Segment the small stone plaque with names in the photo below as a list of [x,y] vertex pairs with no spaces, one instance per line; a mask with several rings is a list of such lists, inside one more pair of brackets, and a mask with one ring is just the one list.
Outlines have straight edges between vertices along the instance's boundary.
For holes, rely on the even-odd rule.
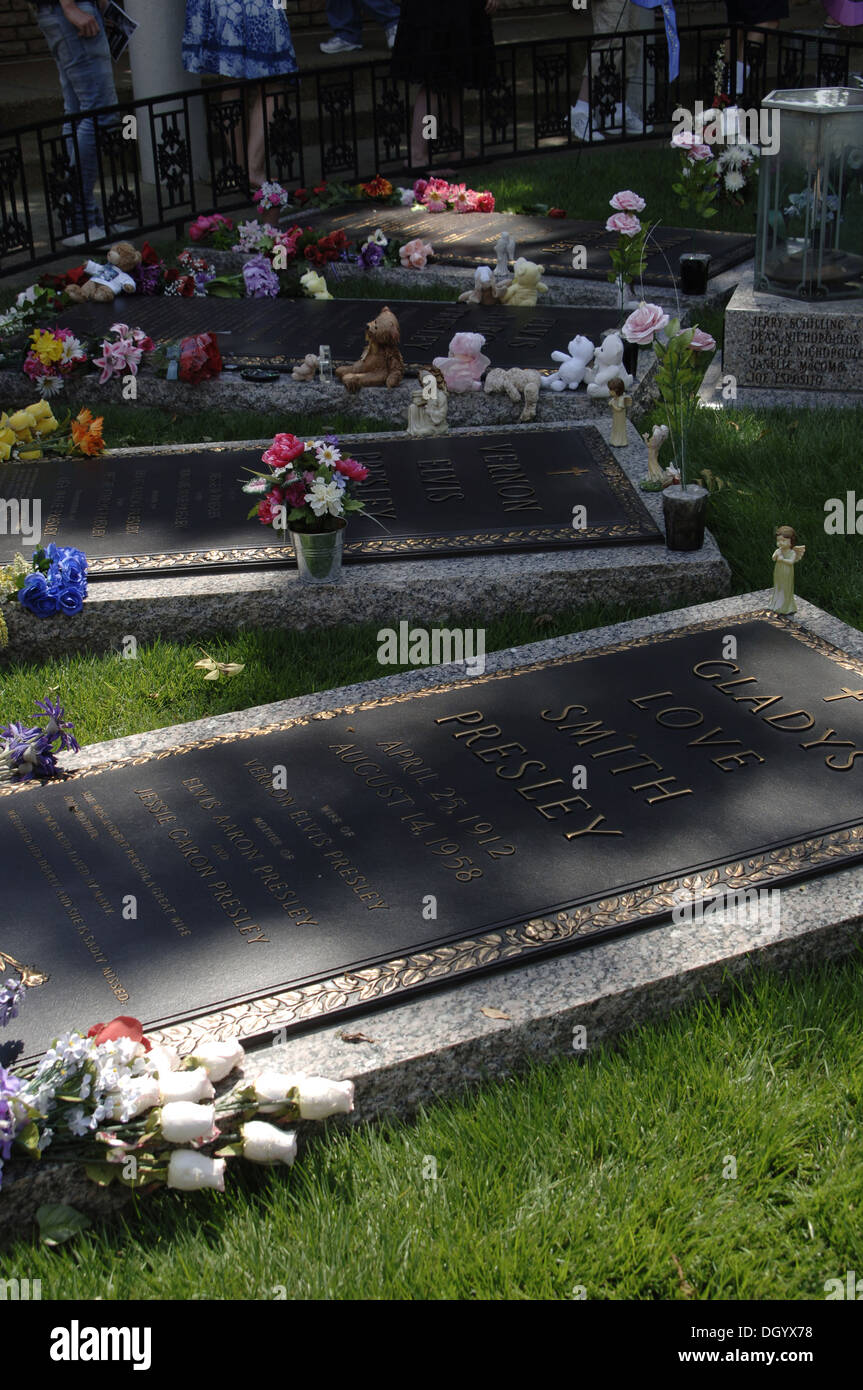
[[[400,693],[278,725],[202,739],[152,757],[135,755],[48,785],[0,786],[0,855],[15,871],[6,876],[0,953],[48,978],[29,993],[9,1033],[24,1060],[42,1052],[60,1031],[128,1013],[181,1046],[201,1036],[260,1036],[277,1027],[306,1027],[415,992],[667,919],[681,887],[690,895],[774,888],[863,859],[863,663],[804,630],[769,617],[695,623],[675,633],[640,637],[602,651],[547,660],[512,673],[482,672],[422,693]],[[729,633],[736,639],[736,659],[723,656]],[[575,766],[587,768],[587,782],[574,788]],[[423,635],[393,634],[407,647]],[[426,631],[431,661],[442,656]]]
[[[352,515],[345,539],[345,557],[348,562],[464,554],[661,542],[661,532],[595,427],[492,435],[479,431],[430,439],[354,437],[342,449],[369,467],[369,477],[356,491],[367,502],[367,514]],[[128,577],[172,570],[207,570],[295,563],[292,545],[247,516],[252,499],[240,489],[252,469],[261,467],[261,449],[203,448],[196,450],[0,466],[0,497],[38,502],[43,544],[53,541],[81,548],[89,558],[91,577]],[[0,533],[0,565],[22,548],[18,536]]]
[[219,348],[225,357],[260,359],[293,365],[308,352],[317,353],[320,343],[330,344],[335,364],[358,360],[363,350],[367,324],[387,303],[399,319],[402,353],[408,366],[429,365],[435,356],[447,356],[451,337],[462,330],[484,334],[487,354],[495,367],[554,368],[551,352],[565,349],[572,338],[582,334],[598,344],[604,331],[616,327],[620,318],[614,309],[539,305],[535,308],[516,308],[387,298],[350,300],[170,298],[141,296],[130,299],[117,298],[113,305],[84,304],[61,315],[61,322],[80,336],[104,335],[118,318],[143,329],[159,343],[209,331],[219,335]]

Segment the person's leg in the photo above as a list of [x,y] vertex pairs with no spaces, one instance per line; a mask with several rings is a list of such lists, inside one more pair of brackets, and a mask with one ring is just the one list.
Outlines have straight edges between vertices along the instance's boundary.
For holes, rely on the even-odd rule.
[[[80,0],[79,8],[94,15],[100,26],[99,36],[83,39],[57,6],[51,10],[39,9],[37,17],[58,68],[66,113],[70,115],[117,103],[109,48],[99,8],[90,0]],[[99,172],[95,120],[74,121],[74,138],[68,137],[74,160],[77,147],[77,163],[80,173],[85,214],[88,225],[100,224],[102,215],[97,199],[96,185]],[[96,118],[103,128],[116,122],[116,116],[104,115]]]
[[400,15],[400,7],[392,0],[362,0],[363,6],[382,27],[387,28],[398,22]]
[[327,0],[326,10],[328,22],[335,36],[349,43],[360,45],[362,28],[361,16],[357,0]]

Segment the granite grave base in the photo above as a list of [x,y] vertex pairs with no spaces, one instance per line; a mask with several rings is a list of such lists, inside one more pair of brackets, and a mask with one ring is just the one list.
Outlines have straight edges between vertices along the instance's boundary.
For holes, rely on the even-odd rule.
[[857,394],[863,403],[863,300],[800,301],[754,290],[752,275],[746,276],[739,285],[727,306],[724,336],[724,372],[735,376],[740,387],[769,392],[793,391],[803,397],[807,392]]
[[[195,637],[252,627],[301,629],[358,622],[397,623],[402,617],[425,623],[456,616],[478,622],[516,610],[538,615],[601,602],[666,605],[715,598],[729,592],[730,571],[709,531],[702,550],[686,554],[669,552],[663,545],[628,544],[528,553],[466,555],[448,559],[391,560],[346,567],[342,584],[319,589],[299,583],[295,569],[188,575],[176,571],[157,578],[116,579],[92,584],[84,610],[73,618],[35,618],[12,602],[3,606],[10,640],[0,659],[28,659],[37,622],[40,642],[49,642],[56,653],[121,650],[123,637],[133,635],[140,644],[156,638],[189,639],[189,612],[194,613]],[[645,447],[630,424],[630,447],[614,450],[615,458],[664,536],[661,495],[641,491],[638,486],[646,473]],[[608,420],[599,420],[595,426],[606,442],[611,431]],[[489,431],[506,442],[515,431],[503,428]],[[118,458],[141,456],[141,449],[116,452]],[[179,446],[178,460],[200,446]],[[520,426],[517,433],[541,431],[543,426]],[[357,445],[368,444],[370,436],[353,436]]]
[[[353,1078],[357,1086],[357,1109],[346,1125],[389,1115],[412,1116],[421,1104],[519,1071],[533,1062],[574,1055],[576,1029],[582,1029],[587,1055],[620,1032],[662,1016],[701,997],[724,994],[734,979],[745,980],[754,965],[783,971],[845,956],[859,947],[863,922],[863,867],[835,862],[831,872],[781,885],[778,909],[752,916],[735,911],[675,925],[665,923],[617,938],[597,940],[574,952],[512,966],[500,952],[495,973],[446,984],[433,992],[356,1013],[346,1029],[342,1020],[319,1019],[315,1028],[275,1042],[272,1033],[248,1054],[246,1074],[273,1067]],[[251,728],[294,719],[314,719],[349,704],[393,698],[451,683],[449,670],[410,672],[357,686],[93,746],[68,759],[69,766],[85,773],[119,760],[158,758],[186,745],[245,734]],[[488,672],[516,671],[545,662],[599,653],[615,646],[662,642],[686,629],[708,626],[719,635],[764,613],[766,591],[538,643],[489,657]],[[44,1160],[37,1171],[20,1165],[8,1170],[0,1217],[0,1238],[18,1236],[40,1200],[72,1200],[101,1214],[106,1209],[105,1196],[94,1187],[89,1198],[79,1176]],[[841,665],[858,685],[863,653],[862,635],[802,600],[787,640],[809,649],[839,648]],[[164,1030],[164,1039],[189,1046],[186,1027]],[[212,1033],[229,1031],[231,1020],[213,1021]],[[69,787],[94,785],[91,776]],[[764,866],[748,865],[750,872],[763,873]]]

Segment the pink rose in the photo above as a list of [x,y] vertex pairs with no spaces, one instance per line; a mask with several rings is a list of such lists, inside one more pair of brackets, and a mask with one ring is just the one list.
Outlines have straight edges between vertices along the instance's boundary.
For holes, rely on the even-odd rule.
[[690,342],[690,350],[695,352],[712,351],[716,349],[716,343],[713,337],[696,326],[693,332]]
[[672,136],[671,142],[673,146],[684,151],[689,159],[696,161],[710,160],[713,154],[711,147],[699,141],[692,132],[684,131]]
[[652,343],[655,335],[669,323],[669,316],[658,305],[642,302],[638,308],[630,314],[622,326],[621,331],[622,335],[628,342],[648,346]]
[[286,466],[305,452],[305,442],[290,433],[280,433],[274,437],[272,444],[268,450],[262,455],[262,462],[273,468]]
[[415,238],[402,246],[399,253],[402,268],[415,268],[420,269],[425,268],[429,256],[433,254],[432,244],[424,242],[421,238]]
[[637,213],[643,211],[646,205],[644,199],[631,190],[622,190],[615,194],[610,201],[610,206],[614,209],[621,212]]
[[641,230],[641,224],[638,218],[626,212],[618,212],[610,216],[606,223],[606,231],[619,233],[628,237],[635,237]]

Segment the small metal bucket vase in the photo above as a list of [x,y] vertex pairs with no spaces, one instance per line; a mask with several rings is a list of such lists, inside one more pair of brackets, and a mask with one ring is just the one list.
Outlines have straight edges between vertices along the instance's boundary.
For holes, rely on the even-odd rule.
[[343,552],[343,538],[346,524],[343,520],[339,529],[325,532],[301,532],[289,530],[296,557],[299,577],[301,583],[313,585],[327,585],[341,582],[341,572]]

